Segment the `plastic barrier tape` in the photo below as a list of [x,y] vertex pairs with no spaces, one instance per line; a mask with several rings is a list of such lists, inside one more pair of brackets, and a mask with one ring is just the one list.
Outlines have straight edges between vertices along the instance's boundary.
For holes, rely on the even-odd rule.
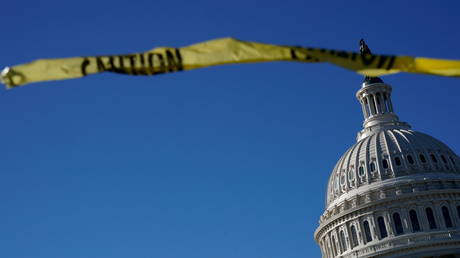
[[206,67],[210,66],[228,64],[279,61],[292,61],[313,63],[318,62],[328,62],[341,67],[355,71],[360,74],[370,76],[378,76],[402,72],[429,74],[444,76],[460,76],[460,61],[403,56],[385,55],[362,55],[356,52],[343,51],[327,49],[291,46],[274,45],[243,41],[232,38],[223,38],[195,44],[181,48],[159,47],[146,52],[123,55],[78,57],[57,59],[40,59],[30,63],[5,68],[0,75],[0,80],[10,88],[23,85],[28,83],[44,81],[77,78],[106,71],[134,75],[152,75]]

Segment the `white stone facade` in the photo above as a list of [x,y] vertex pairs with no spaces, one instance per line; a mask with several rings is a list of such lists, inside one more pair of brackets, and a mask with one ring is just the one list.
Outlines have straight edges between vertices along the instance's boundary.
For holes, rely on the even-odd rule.
[[378,82],[364,83],[356,95],[362,106],[364,117],[364,129],[358,133],[357,141],[339,160],[330,177],[327,189],[326,209],[320,219],[320,224],[314,235],[315,239],[320,246],[323,257],[460,257],[460,159],[449,147],[432,137],[422,133],[411,130],[408,124],[400,121],[393,111],[390,86],[378,80]]

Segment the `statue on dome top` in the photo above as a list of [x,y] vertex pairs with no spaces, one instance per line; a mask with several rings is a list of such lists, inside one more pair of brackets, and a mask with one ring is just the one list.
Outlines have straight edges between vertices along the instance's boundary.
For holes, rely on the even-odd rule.
[[[366,43],[365,43],[364,39],[360,39],[359,43],[360,45],[360,52],[361,56],[370,55],[372,55],[372,53],[370,49]],[[365,84],[382,83],[384,82],[378,77],[375,77],[365,76],[363,83]]]

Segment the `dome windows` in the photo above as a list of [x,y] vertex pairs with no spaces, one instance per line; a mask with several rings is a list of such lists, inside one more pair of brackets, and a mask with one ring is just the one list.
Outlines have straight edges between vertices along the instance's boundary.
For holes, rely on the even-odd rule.
[[444,220],[446,228],[450,228],[453,227],[452,221],[450,215],[448,208],[445,206],[443,206],[441,210],[442,210],[442,213]]
[[359,176],[363,177],[365,174],[364,167],[361,165],[359,168]]
[[354,180],[354,176],[355,178],[354,174],[354,170],[355,169],[351,168],[348,173],[348,177],[350,181]]
[[437,163],[437,160],[435,155],[434,154],[430,154],[430,156],[433,162],[436,163]]
[[399,157],[395,157],[395,163],[398,167],[399,166],[401,165],[401,161]]
[[413,157],[411,155],[407,155],[407,159],[410,164],[414,164],[415,163]]
[[355,172],[353,168],[352,166],[348,172],[348,174],[349,186],[353,188],[356,186],[355,181]]
[[341,189],[340,188],[341,192],[346,192],[347,188],[346,189],[347,185],[347,181],[346,183],[347,177],[345,172],[344,169],[340,175],[340,181],[339,179],[340,183]]
[[372,161],[370,164],[370,170],[371,172],[375,172],[376,168],[375,166],[375,162]]
[[[389,210],[383,211],[383,213],[379,212],[374,221],[372,215],[366,218],[360,223],[360,219],[356,218],[338,227],[336,232],[332,231],[321,240],[326,254],[334,257],[350,250],[360,250],[355,248],[361,245],[366,245],[373,241],[373,238],[378,241],[384,239],[392,238],[406,234],[417,233],[423,231],[422,225],[417,213],[417,208],[413,207],[408,210],[407,230],[403,223],[403,219],[401,213],[397,211],[390,212]],[[427,222],[426,227],[432,230],[446,230],[455,227],[450,208],[448,205],[441,205],[438,215],[433,213],[438,211],[438,209],[434,210],[434,207],[425,207],[425,216],[423,224]],[[457,214],[460,218],[460,205],[451,207],[454,209],[456,208]],[[436,223],[440,223],[445,226],[439,227]],[[375,227],[370,226],[373,221],[375,222]],[[389,225],[390,229],[387,228]]]
[[337,195],[338,194],[340,193],[340,184],[338,176],[337,178],[336,176],[335,181],[334,185],[335,185],[334,189]]
[[389,165],[387,160],[385,159],[382,160],[382,165],[384,169],[388,169]]
[[[372,241],[372,237],[370,229],[369,223],[366,219],[363,223],[364,231],[366,242],[368,242]],[[459,205],[458,207],[460,207]]]
[[[330,182],[332,191],[327,192],[332,196],[326,199],[326,205],[330,204],[344,194],[354,189],[358,189],[363,186],[386,180],[392,178],[396,178],[434,172],[456,172],[460,175],[460,159],[446,146],[441,142],[424,134],[408,129],[391,128],[375,132],[367,138],[361,139],[353,146],[340,158],[331,175],[332,179]],[[423,216],[425,221],[425,212],[419,211],[418,216]],[[402,221],[404,216],[400,213]],[[336,187],[336,177],[338,182]]]
[[420,160],[422,163],[426,163],[427,162],[425,156],[422,154],[419,155]]
[[340,176],[340,183],[343,187],[346,183],[346,173],[343,171]]
[[404,233],[402,223],[401,218],[398,212],[394,212],[396,213],[393,213],[393,220],[395,227],[395,231],[397,235],[403,234]]
[[[331,174],[328,187],[325,212],[320,219],[320,226],[315,233],[315,240],[320,244],[323,257],[356,257],[377,255],[388,256],[405,252],[411,252],[420,246],[433,242],[440,243],[449,238],[454,239],[457,235],[449,233],[460,230],[460,199],[449,193],[459,191],[460,165],[460,158],[443,143],[428,135],[413,131],[407,123],[401,122],[393,112],[390,99],[391,88],[381,82],[374,85],[364,83],[357,96],[361,103],[365,119],[362,130],[357,135],[357,142],[346,151],[338,161]],[[459,174],[449,173],[455,171]]]
[[341,229],[339,237],[340,241],[341,249],[342,247],[342,252],[345,252],[347,249],[347,247],[344,231],[342,230]]

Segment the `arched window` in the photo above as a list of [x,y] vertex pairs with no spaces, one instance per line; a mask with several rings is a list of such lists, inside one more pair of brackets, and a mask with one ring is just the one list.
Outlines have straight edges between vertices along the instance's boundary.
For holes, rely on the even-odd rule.
[[442,212],[445,223],[446,228],[450,228],[453,227],[452,221],[450,215],[448,208],[445,206],[442,207]]
[[395,162],[397,166],[400,166],[401,165],[401,161],[399,157],[395,157]]
[[436,163],[437,163],[437,160],[434,154],[430,154],[430,156],[433,162]]
[[331,240],[332,249],[334,256],[337,256],[338,252],[337,254],[336,241],[334,235],[333,237],[332,235]]
[[382,165],[384,169],[387,169],[389,167],[388,163],[389,162],[385,159],[382,160]]
[[361,166],[359,168],[359,174],[360,176],[364,176],[365,172],[364,174],[364,168],[365,167]]
[[[367,220],[363,222],[364,231],[365,237],[366,242],[368,242],[372,241],[372,237],[370,229],[369,223]],[[458,207],[460,207],[459,205]]]
[[340,243],[342,248],[342,252],[345,252],[347,250],[347,246],[344,232],[342,229],[340,232],[340,237],[339,235],[340,241]]
[[414,210],[410,210],[409,212],[409,216],[411,221],[412,227],[413,232],[417,232],[420,231],[420,226],[416,211]]
[[457,208],[457,214],[460,219],[460,206],[455,207]]
[[424,155],[422,154],[420,154],[419,157],[422,163],[426,163],[426,160]]
[[348,173],[349,176],[349,180],[351,181],[354,180],[354,169],[353,168],[348,171],[349,175]]
[[350,228],[351,234],[351,248],[353,248],[358,245],[358,242],[356,230],[354,225],[353,224]]
[[402,234],[404,233],[402,224],[401,219],[399,213],[395,212],[394,214],[393,212],[393,219],[395,227],[395,231],[397,235]]
[[430,229],[434,229],[436,228],[436,224],[433,212],[431,208],[426,208],[425,211],[426,211],[426,215],[428,220]]
[[370,164],[370,171],[373,172],[375,171],[375,164],[376,163],[372,162]]
[[407,159],[410,164],[414,164],[414,161],[412,156],[411,155],[407,155]]
[[381,239],[382,239],[388,236],[387,229],[386,231],[386,226],[384,220],[384,218],[380,216],[377,220],[379,228],[380,234]]
[[451,161],[454,165],[456,164],[453,158],[451,156],[449,157]]

